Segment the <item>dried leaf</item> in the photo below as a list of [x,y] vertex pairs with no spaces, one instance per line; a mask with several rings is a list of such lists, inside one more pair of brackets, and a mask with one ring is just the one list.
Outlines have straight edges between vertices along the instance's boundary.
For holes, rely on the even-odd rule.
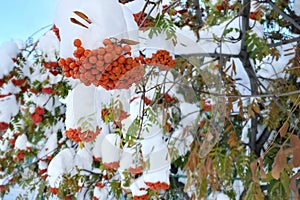
[[243,107],[243,103],[241,99],[240,98],[238,102],[239,112],[240,116],[244,118],[244,112]]
[[209,156],[205,161],[205,166],[208,173],[211,174],[213,173],[213,162],[211,158]]
[[253,103],[252,106],[253,111],[258,114],[260,114],[260,110],[259,106],[255,103]]
[[250,167],[252,175],[252,180],[257,183],[259,183],[259,181],[256,175],[257,166],[258,160],[257,159],[255,160],[254,161],[250,163]]
[[184,168],[185,169],[190,169],[193,173],[195,169],[196,168],[199,156],[198,152],[199,148],[197,143],[195,143],[195,147],[194,148],[190,154],[187,162]]
[[291,177],[290,182],[290,188],[294,193],[296,199],[299,199],[300,198],[298,190],[299,192],[300,188],[300,184],[297,184],[297,179],[299,179],[300,177],[300,172],[297,173]]
[[122,39],[121,38],[120,43],[130,45],[136,45],[140,43],[137,41],[132,40],[128,39]]
[[258,160],[259,160],[260,174],[262,179],[266,179],[267,177],[267,176],[264,170],[263,165],[263,160],[261,156]]
[[175,47],[177,44],[177,40],[173,38],[172,37],[172,42]]
[[294,167],[299,167],[300,165],[300,141],[298,137],[297,136],[293,134],[290,139],[291,139],[292,152],[293,156],[292,163]]
[[284,169],[287,163],[286,155],[283,149],[281,147],[279,151],[278,151],[274,160],[274,163],[271,173],[273,177],[274,178],[278,180],[280,178],[280,174]]
[[283,55],[286,56],[294,55],[294,52],[285,54]]
[[90,19],[89,20],[88,16],[83,13],[79,11],[74,11],[74,13],[90,24],[92,23]]
[[74,18],[70,18],[70,21],[75,24],[76,24],[85,28],[89,28],[88,27],[80,22],[76,19]]
[[246,200],[251,199],[260,200],[264,200],[265,198],[265,197],[262,191],[261,190],[259,183],[253,182],[251,184],[250,182],[249,188],[246,193],[245,197],[242,199]]
[[236,75],[237,74],[236,71],[236,66],[234,60],[232,60],[232,70],[233,74],[231,75]]
[[280,136],[283,137],[285,136],[288,130],[289,126],[288,122],[286,121],[285,121],[281,128],[279,130]]
[[256,117],[254,112],[251,105],[250,107],[249,105],[248,112],[248,116],[254,118]]

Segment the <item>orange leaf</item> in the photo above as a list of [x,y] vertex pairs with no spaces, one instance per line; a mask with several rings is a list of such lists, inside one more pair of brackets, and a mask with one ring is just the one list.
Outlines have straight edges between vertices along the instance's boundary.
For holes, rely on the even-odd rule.
[[271,172],[273,177],[276,179],[279,179],[280,178],[280,174],[284,169],[287,163],[286,155],[283,149],[281,147],[279,151],[278,151],[274,160],[274,164]]
[[291,135],[291,141],[292,151],[293,157],[292,162],[294,167],[299,167],[300,165],[300,142],[299,138],[295,135],[293,135],[295,134]]

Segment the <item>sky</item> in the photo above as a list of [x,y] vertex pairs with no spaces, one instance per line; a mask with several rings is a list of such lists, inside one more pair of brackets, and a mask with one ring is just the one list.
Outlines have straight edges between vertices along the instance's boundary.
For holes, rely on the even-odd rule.
[[[0,45],[4,42],[13,40],[14,39],[20,39],[24,41],[30,36],[41,28],[52,24],[53,19],[54,15],[54,11],[56,6],[56,0],[0,0],[1,4],[0,9]],[[45,33],[46,29],[42,31],[41,30],[40,34]]]

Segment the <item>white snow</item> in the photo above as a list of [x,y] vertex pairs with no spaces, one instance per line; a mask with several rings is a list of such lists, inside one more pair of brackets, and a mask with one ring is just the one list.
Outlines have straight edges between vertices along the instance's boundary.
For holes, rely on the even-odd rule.
[[0,79],[4,77],[2,76],[9,74],[9,72],[13,69],[14,65],[14,63],[12,59],[16,57],[19,52],[19,50],[18,46],[15,42],[11,41],[12,42],[7,42],[3,43],[0,47]]
[[294,3],[294,10],[296,15],[300,16],[300,1],[295,0]]
[[4,98],[1,98],[0,101],[0,122],[4,122],[9,123],[11,119],[11,117],[15,116],[18,112],[19,111],[19,107],[17,102],[15,96],[8,96]]
[[18,137],[15,142],[15,148],[21,150],[26,150],[28,140],[26,134],[23,134],[19,136]]
[[70,148],[66,148],[59,152],[50,162],[48,168],[48,178],[47,178],[51,186],[54,186],[55,183],[61,175],[68,173],[72,172],[71,171],[74,167],[74,159],[75,153],[74,149]]
[[38,156],[38,158],[44,158],[46,156],[52,155],[56,149],[58,145],[57,144],[57,133],[55,132],[49,137],[48,138],[48,139],[45,145],[39,153]]
[[46,34],[39,39],[39,44],[38,42],[37,48],[42,51],[44,57],[46,62],[55,61],[57,60],[57,55],[59,51],[59,41],[54,32],[52,31],[48,31]]
[[[84,169],[90,171],[92,170],[92,166],[93,158],[90,151],[89,152],[87,148],[81,148],[83,149],[79,149],[76,154],[74,160],[74,165],[78,167],[78,169]],[[87,175],[90,173],[83,171],[82,170],[81,175]]]

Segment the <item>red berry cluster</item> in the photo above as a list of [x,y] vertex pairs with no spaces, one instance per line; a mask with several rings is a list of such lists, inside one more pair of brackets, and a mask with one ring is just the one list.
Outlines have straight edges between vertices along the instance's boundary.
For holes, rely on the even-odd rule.
[[0,122],[0,131],[1,131],[5,130],[9,128],[9,124],[5,122]]
[[134,195],[133,200],[146,200],[150,198],[149,194],[147,192],[147,194],[139,196],[135,196]]
[[96,130],[95,132],[94,132],[90,130],[82,131],[82,129],[80,127],[76,129],[73,129],[71,128],[65,131],[65,136],[77,143],[82,142],[80,141],[86,142],[90,142],[94,140],[100,133],[101,131],[101,127],[100,129],[97,125]]
[[152,54],[152,57],[150,58],[145,58],[145,62],[146,64],[159,67],[162,70],[168,70],[175,67],[176,65],[176,60],[173,60],[173,59],[169,52],[165,50],[157,50],[157,52]]
[[109,39],[105,39],[103,42],[104,46],[94,50],[87,50],[82,47],[79,39],[74,40],[74,45],[78,48],[73,52],[76,59],[69,58],[65,59],[61,58],[59,62],[63,69],[65,76],[69,77],[78,78],[83,83],[88,86],[92,84],[96,86],[101,86],[108,90],[115,89],[123,89],[128,88],[134,83],[138,82],[142,77],[144,73],[144,68],[141,63],[139,58],[132,58],[130,55],[131,46],[127,45],[122,46],[122,45]]
[[81,139],[79,137],[78,131],[77,129],[73,129],[71,128],[65,131],[65,133],[66,137],[77,143],[81,142]]
[[35,110],[35,112],[31,114],[31,117],[32,121],[36,124],[40,123],[43,119],[43,115],[45,112],[44,108],[38,107],[36,107]]
[[44,62],[44,64],[43,64],[45,68],[49,70],[50,72],[51,73],[56,76],[59,72],[59,67],[58,62]]
[[155,190],[167,190],[170,186],[170,185],[164,182],[158,182],[154,183],[150,182],[145,182],[146,185],[149,186],[150,189]]
[[142,30],[150,26],[150,27],[154,25],[154,24],[153,20],[149,18],[145,20],[145,19],[147,16],[147,14],[145,13],[140,12],[133,14],[134,19],[138,26],[140,26],[143,22],[143,25],[139,28]]
[[59,41],[61,41],[59,30],[56,26],[55,23],[52,27],[52,30],[55,34]]

